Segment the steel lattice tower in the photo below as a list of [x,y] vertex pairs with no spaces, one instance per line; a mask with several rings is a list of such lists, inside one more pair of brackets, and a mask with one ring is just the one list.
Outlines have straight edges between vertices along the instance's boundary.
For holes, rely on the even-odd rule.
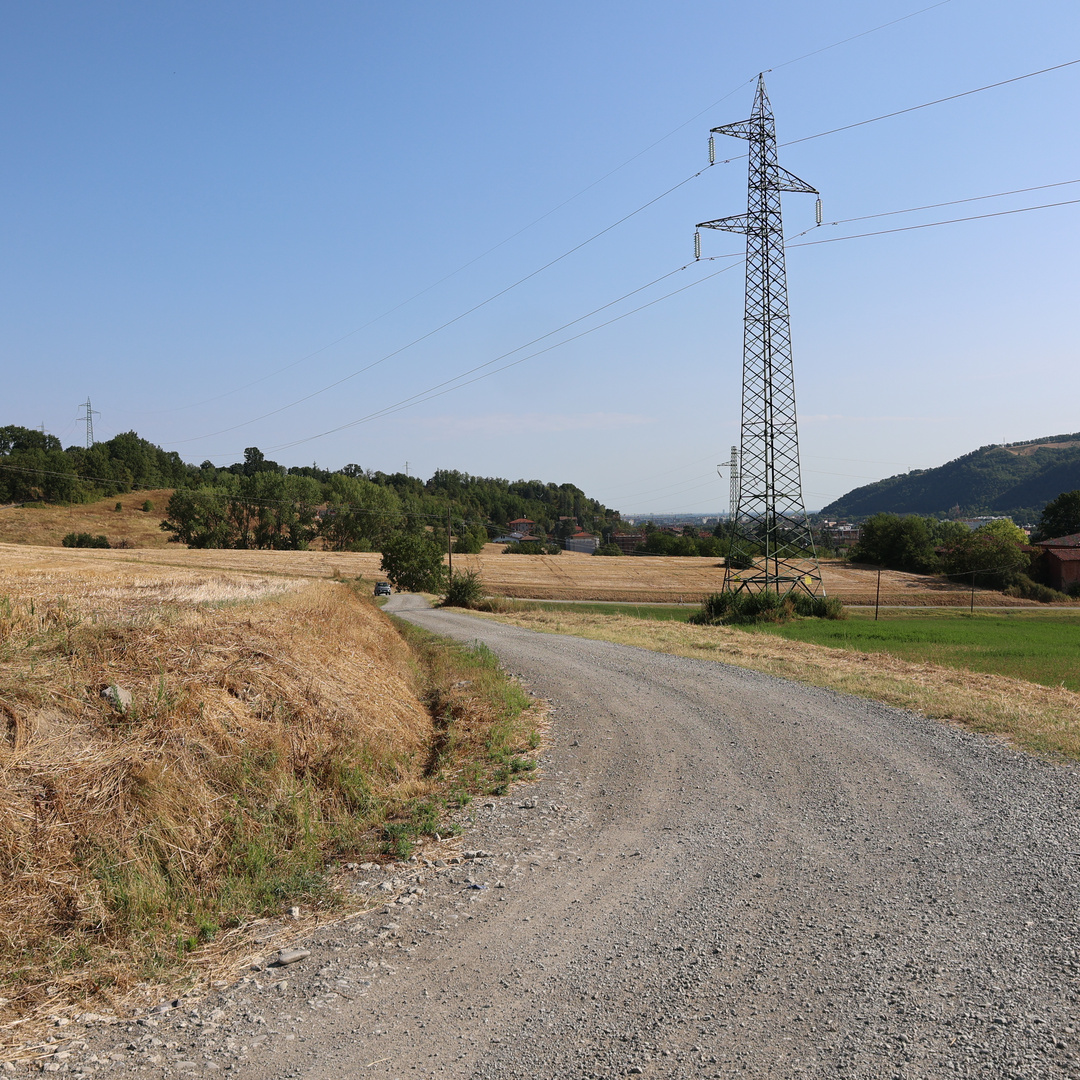
[[737,446],[731,446],[729,469],[729,521],[734,521],[737,513],[739,492],[739,450]]
[[93,423],[92,416],[96,414],[100,415],[99,410],[92,410],[90,398],[88,397],[86,402],[79,407],[86,410],[85,418],[86,434],[86,448],[89,449],[94,445]]
[[783,595],[797,588],[812,594],[824,592],[802,494],[781,206],[781,192],[817,193],[815,189],[778,165],[775,124],[763,77],[759,76],[752,114],[749,120],[718,126],[711,132],[741,138],[749,142],[748,213],[700,223],[698,227],[738,233],[747,236],[740,458],[736,508],[731,521],[731,551],[725,565],[724,590],[777,591]]

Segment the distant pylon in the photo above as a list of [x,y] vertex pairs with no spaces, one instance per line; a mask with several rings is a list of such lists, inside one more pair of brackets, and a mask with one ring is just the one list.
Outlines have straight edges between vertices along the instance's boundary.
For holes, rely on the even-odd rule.
[[729,467],[729,521],[733,521],[737,513],[739,498],[739,452],[738,447],[733,445],[731,449]]
[[775,125],[763,78],[759,76],[751,119],[714,128],[711,132],[745,139],[749,145],[748,213],[700,223],[698,227],[739,233],[747,236],[741,428],[738,480],[730,529],[731,549],[725,564],[724,590],[825,593],[802,495],[780,192],[817,193],[815,189],[778,165]]
[[92,417],[94,414],[101,415],[98,411],[92,409],[89,396],[86,401],[79,407],[86,410],[85,420],[86,430],[86,448],[90,449],[94,444],[93,424]]

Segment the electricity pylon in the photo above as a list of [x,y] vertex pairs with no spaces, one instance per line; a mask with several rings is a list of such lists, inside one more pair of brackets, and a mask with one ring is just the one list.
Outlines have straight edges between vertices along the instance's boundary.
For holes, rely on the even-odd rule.
[[733,445],[730,452],[729,473],[729,521],[733,521],[737,514],[740,482],[739,473],[739,448]]
[[780,192],[818,193],[814,188],[778,165],[775,124],[763,77],[759,76],[752,114],[748,120],[712,128],[713,133],[741,138],[749,142],[748,212],[701,223],[697,226],[742,234],[747,236],[741,428],[737,495],[730,528],[731,546],[725,565],[724,590],[825,593],[802,495]]
[[92,410],[90,398],[88,397],[86,402],[79,407],[86,410],[85,418],[86,432],[86,448],[89,449],[94,445],[93,422],[92,418],[95,414],[100,415],[99,410]]

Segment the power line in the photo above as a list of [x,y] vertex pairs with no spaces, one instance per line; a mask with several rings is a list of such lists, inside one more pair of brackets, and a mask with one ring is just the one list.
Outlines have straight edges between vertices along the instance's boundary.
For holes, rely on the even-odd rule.
[[[823,226],[835,226],[843,224],[909,213],[984,200],[1048,189],[1080,183],[1080,179],[1033,186],[1001,192],[952,200],[886,212],[857,216],[845,219],[823,222]],[[803,236],[820,226],[815,226],[795,236]]]
[[976,88],[937,99],[914,106],[887,113],[865,120],[845,125],[822,132],[781,143],[780,146],[788,146],[863,126],[885,119],[903,115],[935,105],[955,100],[991,89],[1010,84],[1043,74],[1059,70],[1080,63],[1080,58]]
[[[283,373],[341,343],[434,289],[535,226],[676,134],[747,85],[754,83],[755,76],[745,81],[691,117],[553,207],[444,276],[353,330],[272,372],[215,396],[171,410],[158,410],[164,413],[202,406],[249,388]],[[936,3],[794,58],[767,70],[777,70],[892,26],[951,2],[951,0],[940,0]]]
[[[397,412],[409,407],[470,385],[581,338],[713,278],[737,265],[734,263],[686,285],[568,338],[464,382],[457,381],[487,365],[481,365],[375,412],[318,434],[267,448],[272,451],[290,448]],[[451,387],[447,383],[458,383]]]
[[1080,202],[1080,198],[1064,201],[978,215],[969,216],[941,221],[864,233],[804,242],[789,245],[793,247],[812,246],[840,241],[923,229],[957,223],[1011,215],[1038,210],[1076,204]]
[[[789,243],[785,246],[792,248],[838,242],[854,239],[917,230],[963,222],[999,217],[1048,208],[1052,208],[1080,203],[1080,199],[1074,199],[1028,207],[926,223],[892,229],[874,231],[799,243]],[[734,257],[742,253],[728,253],[712,256],[703,256],[698,261],[704,262]],[[866,218],[887,216],[900,213],[912,212],[910,209],[874,215],[867,215]],[[794,235],[802,236],[815,230],[810,229]],[[984,196],[979,198],[988,198],[997,196]],[[956,200],[960,202],[975,200]],[[1080,181],[1071,181],[1063,183],[1072,183]],[[843,222],[828,223],[838,224]]]
[[[833,43],[833,44],[817,49],[772,68],[766,69],[767,72],[771,72],[832,49],[912,18],[946,4],[952,0],[939,0],[939,2],[920,9],[870,29]],[[749,82],[754,82],[753,78]]]
[[236,425],[197,437],[174,441],[171,445],[179,445],[212,437],[232,431],[277,414],[320,395],[366,372],[443,330],[490,303],[586,246],[704,173],[712,166],[707,165],[611,224],[528,274],[431,330],[373,362],[332,383],[276,409]]
[[[632,211],[551,260],[476,304],[402,346],[342,378],[269,412],[217,431],[194,437],[174,441],[169,445],[181,445],[210,438],[233,431],[279,414],[323,394],[347,382],[424,341],[499,298],[588,245],[700,176],[715,164],[727,164],[746,156],[741,155],[711,163],[641,205]],[[786,146],[872,123],[905,113],[914,111],[1080,63],[1075,60],[897,111],[781,144]]]
[[[465,382],[458,381],[529,345],[525,345],[418,392],[393,404],[354,420],[314,435],[269,447],[270,452],[288,449],[395,413],[501,372],[594,332],[708,280],[737,264],[733,264],[578,334]],[[933,227],[967,221],[1008,215],[1033,210],[1072,204],[1080,200],[1068,201],[899,228],[832,238],[789,245],[799,247]],[[683,266],[601,307],[529,343],[534,343],[561,331],[651,285],[687,268]],[[744,258],[743,253],[727,253],[722,255],[704,257],[698,261],[704,262],[730,258]]]

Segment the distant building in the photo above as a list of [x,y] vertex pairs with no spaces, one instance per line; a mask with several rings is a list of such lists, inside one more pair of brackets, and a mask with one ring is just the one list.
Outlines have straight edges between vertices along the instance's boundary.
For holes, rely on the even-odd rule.
[[994,517],[988,516],[970,518],[956,518],[957,522],[964,525],[973,531],[993,521],[1008,521],[1012,524],[1012,518],[1005,516],[998,516]]
[[644,537],[639,534],[633,534],[615,533],[612,537],[612,542],[619,547],[623,554],[633,554],[637,547],[644,543]]
[[1043,541],[1035,546],[1045,552],[1048,576],[1052,587],[1065,593],[1074,585],[1080,585],[1080,533],[1062,537]]
[[567,538],[565,542],[565,550],[575,552],[580,552],[591,554],[596,550],[600,543],[600,539],[596,536],[582,531],[580,531],[575,534]]
[[822,539],[834,548],[852,548],[858,544],[860,536],[860,526],[844,523],[827,523],[821,530]]
[[508,522],[508,530],[512,535],[517,534],[516,539],[530,534],[536,522],[530,519],[521,518],[512,520]]

